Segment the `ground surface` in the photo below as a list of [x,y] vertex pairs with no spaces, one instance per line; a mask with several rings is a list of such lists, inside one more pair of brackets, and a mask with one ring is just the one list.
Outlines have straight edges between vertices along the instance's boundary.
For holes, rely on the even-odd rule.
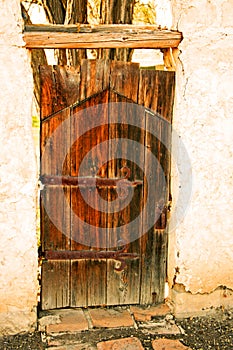
[[[211,349],[218,350],[233,350],[233,312],[220,312],[214,317],[192,318],[193,319],[176,320],[176,325],[180,326],[183,333],[175,335],[159,335],[151,333],[150,330],[126,328],[116,329],[94,329],[90,331],[84,331],[74,335],[61,335],[60,338],[64,337],[68,342],[72,344],[72,340],[77,341],[87,342],[92,344],[96,344],[101,341],[123,338],[133,336],[137,337],[143,345],[144,349],[151,350],[152,349],[151,340],[165,337],[169,339],[179,339],[181,343],[189,347],[194,350],[207,350]],[[0,338],[0,350],[9,350],[21,349],[25,350],[29,349],[34,350],[46,349],[46,343],[41,341],[41,333],[37,332],[33,334],[30,334],[11,336]]]

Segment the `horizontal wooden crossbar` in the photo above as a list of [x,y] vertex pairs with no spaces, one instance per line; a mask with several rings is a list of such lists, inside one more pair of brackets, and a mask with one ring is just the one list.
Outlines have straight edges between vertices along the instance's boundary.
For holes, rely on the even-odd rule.
[[157,26],[149,25],[145,26],[133,25],[94,25],[78,24],[76,25],[31,25],[25,26],[23,37],[27,48],[94,48],[151,48],[158,49],[179,47],[178,46],[182,39],[182,33],[175,31],[159,29]]
[[97,260],[102,259],[112,259],[117,261],[121,264],[119,265],[121,266],[113,268],[117,271],[123,271],[123,270],[126,266],[126,262],[125,260],[133,259],[137,259],[139,258],[139,254],[124,252],[125,248],[123,245],[123,248],[117,251],[90,251],[92,250],[86,251],[82,250],[74,251],[67,251],[69,250],[61,251],[45,251],[44,254],[44,258],[47,260],[68,260],[91,259]]

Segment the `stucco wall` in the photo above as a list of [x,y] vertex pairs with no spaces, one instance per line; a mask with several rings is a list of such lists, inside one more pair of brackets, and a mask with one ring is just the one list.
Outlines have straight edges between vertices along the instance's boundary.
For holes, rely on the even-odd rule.
[[[183,141],[190,157],[192,173],[192,199],[184,220],[170,235],[169,285],[174,287],[171,294],[177,315],[199,313],[204,309],[209,309],[213,306],[233,307],[233,154],[233,124],[232,120],[233,108],[233,5],[232,0],[226,1],[194,0],[188,1],[172,0],[174,27],[183,33],[184,39],[179,47],[181,51],[177,69],[176,98],[174,113],[174,128]],[[181,171],[186,171],[188,178],[191,172],[184,163],[181,151],[178,156],[178,163]],[[177,185],[185,186],[185,183],[179,183],[174,171],[173,182],[173,191],[177,194]]]
[[[189,154],[191,165],[185,164],[182,152],[178,148],[178,167],[189,179],[192,169],[192,199],[185,218],[170,234],[169,257],[169,283],[171,290],[170,295],[176,315],[199,314],[218,306],[233,307],[233,185],[232,115],[233,111],[233,27],[232,22],[233,10],[232,1],[182,0],[172,0],[174,27],[183,32],[184,38],[180,47],[181,53],[177,68],[176,99],[174,111],[174,128],[181,137]],[[1,17],[0,58],[0,99],[1,103],[0,116],[1,161],[0,176],[0,334],[21,332],[32,330],[36,323],[37,266],[37,253],[35,216],[36,212],[35,204],[37,179],[34,149],[31,126],[31,106],[33,85],[28,52],[23,47],[20,9],[18,0],[9,0],[1,2],[0,13]],[[173,167],[173,204],[176,200],[179,186],[186,186],[176,177],[177,173]]]
[[21,37],[22,28],[20,6],[20,2],[16,0],[1,1],[0,12],[0,95],[0,138],[1,142],[0,151],[1,156],[0,173],[0,334],[21,332],[33,329],[36,320],[37,288],[37,250],[35,220],[36,177],[36,165],[31,125],[31,106],[33,87],[29,56],[25,48],[21,48],[24,44]]

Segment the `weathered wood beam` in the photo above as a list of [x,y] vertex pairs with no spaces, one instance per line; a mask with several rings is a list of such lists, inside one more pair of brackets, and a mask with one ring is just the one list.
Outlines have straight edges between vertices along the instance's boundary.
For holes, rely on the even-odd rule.
[[182,39],[182,33],[176,31],[166,30],[162,30],[155,26],[151,25],[144,26],[132,25],[92,25],[78,24],[76,25],[33,25],[25,26],[23,37],[27,48],[151,48],[158,49],[179,47],[178,46]]

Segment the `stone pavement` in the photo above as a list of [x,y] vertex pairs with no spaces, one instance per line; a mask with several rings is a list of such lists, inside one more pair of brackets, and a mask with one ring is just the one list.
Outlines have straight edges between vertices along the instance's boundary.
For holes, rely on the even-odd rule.
[[[98,308],[91,308],[85,309],[81,308],[52,310],[41,312],[39,320],[39,329],[41,332],[43,341],[45,342],[48,350],[141,350],[145,349],[164,350],[192,350],[175,338],[183,332],[181,328],[177,326],[168,306],[163,304],[157,306],[143,307],[136,306],[124,307]],[[174,339],[170,338],[174,335]]]

